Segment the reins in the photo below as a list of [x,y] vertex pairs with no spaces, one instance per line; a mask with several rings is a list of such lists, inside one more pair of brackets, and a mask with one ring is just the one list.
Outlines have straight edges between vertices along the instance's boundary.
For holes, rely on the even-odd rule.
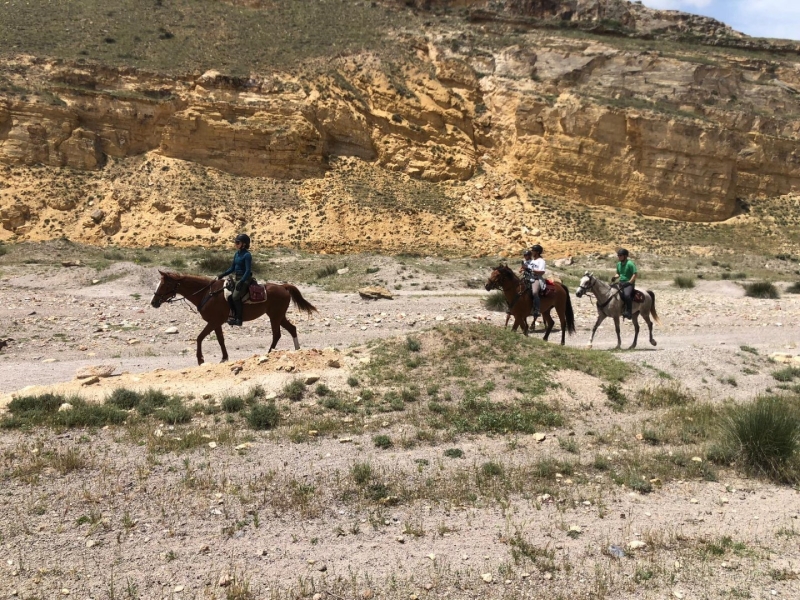
[[[166,300],[161,300],[161,302],[170,304],[181,300],[192,312],[199,314],[199,309],[194,306],[191,302],[187,300],[187,296],[178,292],[178,288],[181,282],[176,280],[175,279],[176,285],[172,292],[175,296]],[[218,280],[214,279],[206,286],[189,294],[188,297],[192,297],[210,288]],[[201,302],[200,309],[208,302]],[[209,294],[209,299],[214,293],[218,293],[221,289],[217,292],[213,292]]]

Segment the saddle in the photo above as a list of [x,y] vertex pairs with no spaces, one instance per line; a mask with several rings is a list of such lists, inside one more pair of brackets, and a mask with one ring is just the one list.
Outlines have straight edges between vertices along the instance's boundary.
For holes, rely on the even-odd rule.
[[644,301],[645,297],[643,292],[639,290],[634,290],[634,293],[632,298],[634,302],[640,303]]
[[[266,301],[267,297],[266,284],[251,283],[246,294],[242,298],[243,304],[258,304]],[[233,289],[232,280],[227,280],[232,283],[229,285],[226,281],[225,290],[225,295],[226,301],[232,294]]]
[[545,280],[545,286],[541,289],[540,293],[540,297],[545,297],[555,292],[556,288],[555,282],[551,280]]

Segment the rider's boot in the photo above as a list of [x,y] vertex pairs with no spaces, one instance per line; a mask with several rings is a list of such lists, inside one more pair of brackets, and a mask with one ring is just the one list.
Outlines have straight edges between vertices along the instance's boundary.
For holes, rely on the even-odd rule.
[[625,309],[622,316],[627,319],[632,319],[632,297],[625,297]]
[[228,325],[233,325],[234,323],[236,312],[236,305],[234,301],[232,295],[227,298],[229,306],[229,317],[227,321]]
[[241,300],[235,303],[235,311],[236,315],[231,325],[236,326],[242,326],[243,321],[242,317],[243,311],[243,304]]

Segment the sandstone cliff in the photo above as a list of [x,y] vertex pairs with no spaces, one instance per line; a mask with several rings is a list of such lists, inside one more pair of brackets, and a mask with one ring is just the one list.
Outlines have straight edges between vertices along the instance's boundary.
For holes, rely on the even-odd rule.
[[[395,32],[392,43],[403,52],[393,57],[370,52],[333,58],[311,71],[258,73],[236,78],[214,71],[179,78],[140,70],[16,55],[0,67],[0,164],[10,165],[0,181],[0,212],[5,240],[63,235],[96,243],[216,242],[242,226],[259,228],[258,219],[270,222],[263,232],[283,232],[272,241],[328,250],[403,250],[402,228],[431,238],[428,247],[466,251],[477,238],[483,251],[536,241],[544,228],[526,202],[531,193],[586,204],[620,207],[650,215],[693,221],[716,221],[732,217],[748,200],[800,191],[800,66],[793,55],[765,55],[644,41],[629,37],[572,35],[518,25],[521,17],[621,23],[635,32],[687,30],[686,20],[623,2],[422,2],[421,9],[502,7],[492,15],[510,15],[511,23],[469,17]],[[690,29],[714,37],[737,37],[721,24],[702,19]],[[336,208],[341,197],[352,199],[357,214],[342,215]],[[31,176],[63,185],[53,190],[31,182]],[[374,223],[378,235],[363,234],[367,223]],[[511,234],[498,215],[511,215]],[[387,215],[396,215],[395,226],[384,227]],[[494,207],[497,221],[484,222]]]

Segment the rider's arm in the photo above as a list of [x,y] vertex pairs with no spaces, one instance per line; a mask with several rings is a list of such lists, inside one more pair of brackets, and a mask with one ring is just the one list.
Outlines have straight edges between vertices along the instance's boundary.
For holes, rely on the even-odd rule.
[[636,279],[637,275],[636,273],[633,273],[629,280],[629,283],[634,284]]
[[252,275],[251,267],[252,263],[252,257],[250,252],[245,252],[244,259],[245,271],[242,277],[242,280],[248,280]]

